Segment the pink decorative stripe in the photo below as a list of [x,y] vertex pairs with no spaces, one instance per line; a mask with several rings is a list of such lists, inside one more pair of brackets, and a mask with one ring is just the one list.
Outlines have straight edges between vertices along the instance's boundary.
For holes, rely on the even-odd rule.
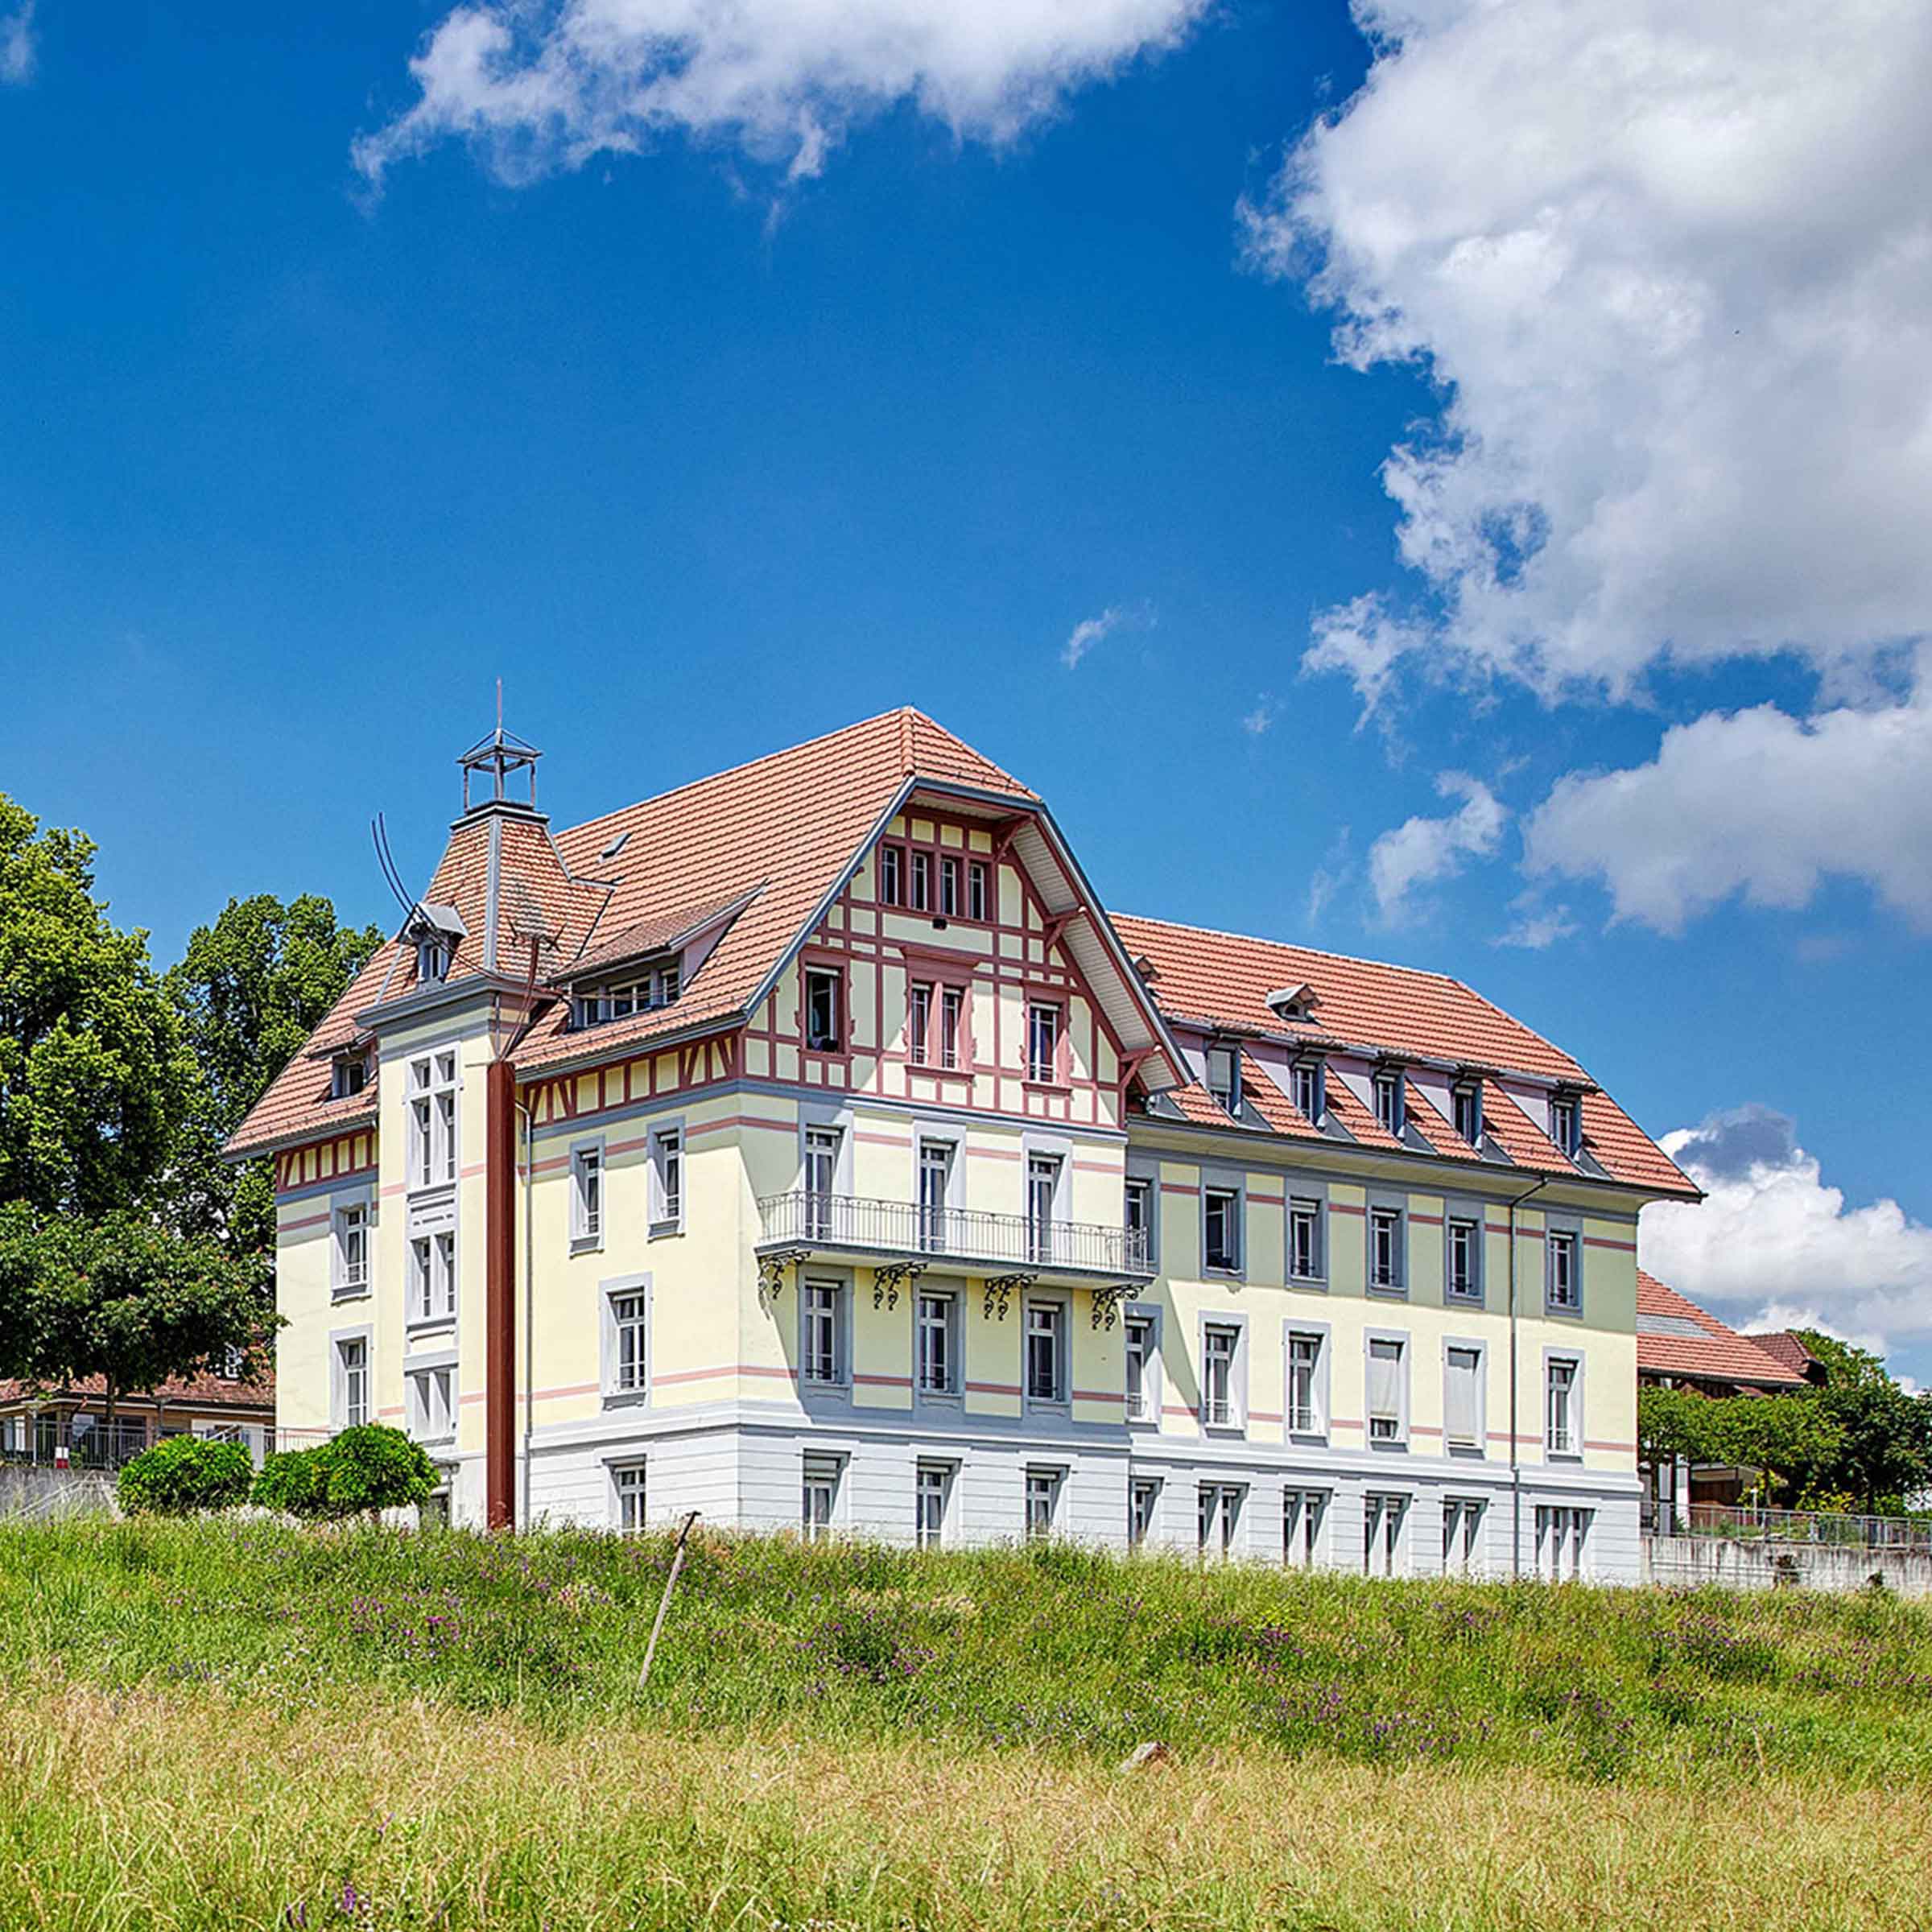
[[539,1402],[562,1399],[601,1393],[601,1385],[597,1383],[561,1386],[536,1391],[530,1399]]
[[1076,1389],[1071,1393],[1074,1401],[1114,1404],[1124,1404],[1126,1399],[1124,1392],[1088,1390]]
[[1330,1205],[1330,1213],[1347,1215],[1359,1218],[1364,1217],[1367,1211],[1365,1206],[1331,1201]]
[[910,1389],[913,1385],[910,1377],[856,1373],[852,1378],[856,1385]]
[[402,1406],[399,1405],[394,1406],[386,1406],[378,1410],[378,1414],[383,1416],[399,1416],[404,1413]]
[[966,1390],[970,1393],[986,1393],[1018,1397],[1021,1393],[1020,1385],[968,1381],[965,1385]]
[[1196,1410],[1187,1406],[1169,1404],[1164,1405],[1162,1411],[1163,1414],[1192,1419],[1196,1416]]
[[1250,1204],[1279,1207],[1285,1205],[1286,1196],[1276,1195],[1269,1195],[1251,1191],[1248,1197]]
[[966,1150],[969,1158],[1002,1160],[1018,1162],[1023,1158],[1022,1154],[1016,1150],[969,1144]]
[[1255,1410],[1250,1412],[1249,1419],[1253,1422],[1274,1424],[1282,1422],[1284,1418],[1281,1413]]
[[791,1369],[746,1364],[731,1364],[653,1376],[653,1386],[667,1386],[709,1379],[761,1377],[789,1381],[795,1379]]
[[1444,1217],[1439,1215],[1412,1214],[1410,1219],[1414,1224],[1439,1227],[1443,1224]]
[[1359,1418],[1333,1418],[1331,1423],[1331,1428],[1335,1428],[1360,1430],[1364,1425]]
[[1410,1432],[1412,1435],[1437,1437],[1443,1436],[1443,1430],[1439,1426],[1417,1425],[1411,1424]]
[[1637,1242],[1609,1237],[1587,1236],[1583,1240],[1585,1246],[1634,1253],[1637,1249]]
[[776,1131],[790,1133],[796,1131],[797,1121],[743,1114],[733,1114],[692,1125],[686,1130],[687,1141],[694,1140],[703,1136],[741,1127]]
[[1085,1161],[1075,1158],[1072,1163],[1073,1171],[1117,1177],[1124,1175],[1124,1167],[1104,1162]]
[[1165,1194],[1192,1197],[1198,1197],[1201,1189],[1196,1185],[1170,1183],[1164,1181],[1161,1184],[1161,1191]]
[[853,1137],[855,1142],[902,1150],[910,1149],[911,1142],[910,1137],[861,1130],[854,1132]]
[[1638,1447],[1635,1443],[1585,1439],[1583,1444],[1584,1450],[1625,1454],[1634,1454]]
[[330,1212],[326,1210],[321,1213],[296,1219],[283,1220],[279,1224],[279,1232],[284,1234],[312,1228],[327,1225],[331,1219]]

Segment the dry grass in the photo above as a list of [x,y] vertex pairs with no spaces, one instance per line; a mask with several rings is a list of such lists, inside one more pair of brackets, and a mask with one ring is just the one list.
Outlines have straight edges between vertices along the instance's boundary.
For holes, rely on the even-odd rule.
[[1932,1794],[1922,1786],[1880,1794],[1773,1778],[1695,1791],[1417,1765],[1389,1769],[1227,1750],[1132,1774],[1031,1752],[962,1752],[932,1745],[741,1734],[725,1741],[597,1726],[564,1739],[515,1720],[359,1695],[337,1709],[278,1711],[198,1690],[122,1693],[52,1682],[0,1698],[0,1925],[85,1932],[242,1927],[666,1928],[1241,1927],[1509,1929],[1912,1927],[1932,1926]]

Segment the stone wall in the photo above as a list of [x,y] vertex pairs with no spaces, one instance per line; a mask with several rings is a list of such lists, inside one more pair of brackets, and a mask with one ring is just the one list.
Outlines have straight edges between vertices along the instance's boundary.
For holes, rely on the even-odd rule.
[[110,1514],[114,1510],[113,1477],[96,1472],[61,1469],[43,1465],[0,1464],[0,1519],[27,1516],[45,1519],[83,1515]]
[[1798,1587],[1847,1593],[1868,1587],[1875,1577],[1900,1596],[1932,1597],[1932,1551],[1871,1550],[1854,1546],[1688,1536],[1643,1538],[1644,1576],[1651,1583],[1680,1587],[1713,1585],[1736,1589]]

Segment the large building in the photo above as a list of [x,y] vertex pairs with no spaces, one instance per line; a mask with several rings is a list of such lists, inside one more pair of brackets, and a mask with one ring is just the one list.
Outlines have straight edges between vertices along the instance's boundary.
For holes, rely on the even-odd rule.
[[700,1509],[711,1524],[953,1543],[1045,1534],[1395,1573],[1637,1575],[1637,1222],[1644,1202],[1697,1191],[1573,1059],[1455,980],[1105,911],[1042,799],[916,711],[901,710],[559,832],[535,809],[535,752],[500,730],[464,758],[464,811],[421,899],[239,1131],[231,1151],[279,1162],[279,1420],[292,1429],[388,1419],[415,1431],[446,1467],[456,1521],[638,1525]]

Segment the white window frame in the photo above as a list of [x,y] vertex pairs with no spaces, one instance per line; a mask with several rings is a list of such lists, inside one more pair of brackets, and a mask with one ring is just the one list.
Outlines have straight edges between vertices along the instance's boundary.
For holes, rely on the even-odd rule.
[[1198,1554],[1203,1558],[1230,1559],[1239,1554],[1248,1495],[1248,1484],[1218,1477],[1199,1480],[1196,1492],[1196,1534]]
[[848,1457],[840,1454],[807,1448],[801,1454],[800,1527],[802,1538],[807,1542],[825,1540],[836,1534],[843,1520]]
[[[1405,1206],[1385,1200],[1368,1202],[1365,1216],[1365,1282],[1368,1294],[1390,1298],[1404,1298],[1408,1294],[1410,1216]],[[1377,1280],[1377,1241],[1383,1224],[1393,1221],[1391,1253],[1393,1279]]]
[[[1064,1466],[1028,1464],[1022,1470],[1022,1526],[1026,1540],[1030,1542],[1049,1540],[1058,1533],[1067,1472]],[[1043,1509],[1036,1513],[1036,1506],[1043,1503]]]
[[603,1138],[598,1137],[575,1142],[571,1147],[569,1223],[571,1252],[574,1254],[600,1250],[603,1246],[607,1179]]
[[1488,1498],[1468,1494],[1445,1494],[1442,1499],[1442,1559],[1444,1575],[1469,1577],[1482,1575],[1486,1567],[1484,1558]]
[[937,912],[939,917],[951,920],[960,917],[964,900],[964,869],[961,858],[957,853],[946,852],[939,855],[937,872],[939,888]]
[[[605,1406],[642,1406],[650,1401],[652,1370],[653,1282],[650,1274],[632,1274],[608,1278],[599,1283],[601,1389]],[[627,1338],[635,1344],[627,1349]]]
[[[1232,1178],[1218,1176],[1211,1179],[1203,1175],[1201,1195],[1200,1251],[1202,1274],[1226,1278],[1241,1278],[1245,1272],[1246,1240],[1246,1200],[1245,1183]],[[1209,1241],[1210,1203],[1224,1199],[1232,1203],[1224,1224],[1232,1230],[1232,1261],[1216,1261],[1212,1258]]]
[[634,1535],[644,1532],[648,1522],[648,1461],[643,1456],[629,1456],[608,1463],[612,1526],[618,1534]]
[[[1327,1282],[1326,1254],[1327,1236],[1326,1198],[1318,1194],[1291,1195],[1286,1203],[1284,1262],[1287,1281],[1298,1286],[1325,1286]],[[1298,1265],[1298,1229],[1305,1222],[1310,1226],[1311,1265],[1306,1270]]]
[[[1580,1228],[1573,1224],[1545,1223],[1545,1314],[1554,1318],[1575,1319],[1583,1316],[1584,1304],[1584,1247]],[[1556,1294],[1558,1252],[1568,1254],[1569,1298],[1558,1301]]]
[[1326,1532],[1333,1492],[1327,1490],[1291,1484],[1284,1488],[1282,1517],[1282,1558],[1286,1568],[1311,1571],[1323,1565],[1326,1553]]
[[[832,1275],[807,1276],[799,1291],[799,1377],[802,1386],[823,1391],[847,1391],[851,1387],[851,1289],[849,1282]],[[815,1331],[822,1315],[828,1318],[832,1358],[830,1374],[825,1373],[823,1354],[815,1345]]]
[[907,905],[909,910],[929,914],[933,910],[933,854],[928,848],[915,845],[909,848]]
[[409,1432],[419,1442],[433,1444],[450,1442],[456,1437],[460,1402],[456,1355],[453,1352],[407,1358],[403,1365]]
[[879,849],[877,896],[879,904],[894,907],[903,906],[906,894],[906,868],[904,848],[894,841],[882,842]]
[[411,1330],[447,1326],[456,1321],[457,1311],[457,1277],[454,1227],[431,1227],[412,1233],[408,1243],[409,1262],[408,1302],[405,1326]]
[[[1583,1455],[1586,1434],[1583,1421],[1584,1363],[1581,1352],[1574,1350],[1546,1349],[1543,1352],[1543,1443],[1546,1459],[1567,1463],[1581,1462]],[[1565,1410],[1567,1428],[1567,1438],[1560,1440],[1556,1422],[1556,1395],[1558,1371],[1566,1368],[1570,1371],[1565,1389]]]
[[[366,1297],[374,1292],[373,1240],[374,1216],[372,1202],[365,1198],[336,1204],[331,1216],[331,1259],[332,1299],[340,1301]],[[349,1252],[353,1233],[360,1249],[359,1265],[352,1269]]]
[[[1290,1320],[1283,1323],[1283,1435],[1289,1439],[1325,1443],[1329,1437],[1331,1336],[1329,1324]],[[1301,1426],[1295,1400],[1297,1341],[1314,1344],[1311,1381],[1311,1416],[1307,1426]]]
[[989,923],[993,918],[992,864],[988,859],[969,857],[967,861],[967,918],[977,924]]
[[938,1065],[943,1071],[959,1071],[963,1067],[966,1056],[968,990],[965,987],[949,981],[938,984]]
[[[1445,1207],[1443,1245],[1444,1265],[1443,1292],[1446,1301],[1460,1306],[1480,1308],[1485,1302],[1486,1213],[1481,1204],[1450,1203]],[[1465,1230],[1468,1234],[1472,1284],[1466,1290],[1456,1286],[1455,1265],[1457,1236]]]
[[[915,1284],[913,1291],[914,1343],[914,1379],[915,1395],[921,1400],[956,1403],[962,1397],[961,1362],[964,1296],[956,1290]],[[944,1374],[939,1381],[930,1383],[927,1378],[926,1337],[936,1331],[943,1357]],[[933,1320],[930,1310],[936,1304],[938,1319]]]
[[411,1055],[407,1063],[408,1188],[412,1194],[454,1184],[459,1170],[460,1059],[456,1047],[450,1044]]
[[1129,1477],[1128,1499],[1128,1544],[1130,1550],[1141,1550],[1156,1538],[1163,1483],[1159,1477],[1137,1474]]
[[[1482,1086],[1478,1081],[1458,1081],[1451,1088],[1451,1123],[1452,1130],[1470,1146],[1480,1150],[1484,1133],[1484,1100]],[[1468,1111],[1472,1130],[1465,1133],[1462,1117],[1466,1107]]]
[[1059,1065],[1061,1043],[1066,1024],[1065,1008],[1058,1001],[1031,997],[1027,1001],[1026,1041],[1027,1080],[1036,1085],[1060,1085]]
[[[1030,1294],[1023,1298],[1022,1335],[1022,1380],[1023,1403],[1027,1411],[1064,1411],[1070,1406],[1071,1383],[1071,1310],[1067,1297],[1057,1294]],[[1054,1393],[1049,1396],[1034,1393],[1033,1360],[1034,1336],[1049,1333],[1054,1340]],[[1036,1318],[1051,1317],[1051,1321],[1042,1325]]]
[[1534,1567],[1537,1575],[1551,1583],[1581,1581],[1589,1575],[1590,1542],[1595,1511],[1585,1506],[1540,1504],[1536,1507]]
[[[962,1164],[959,1144],[952,1134],[919,1133],[914,1141],[914,1191],[918,1233],[921,1248],[927,1252],[944,1253],[950,1236],[949,1221]],[[936,1179],[936,1188],[930,1184]]]
[[[1201,1428],[1220,1434],[1245,1433],[1247,1417],[1248,1350],[1246,1318],[1217,1311],[1211,1315],[1203,1312],[1199,1318],[1199,1419]],[[1214,1392],[1211,1363],[1217,1361],[1225,1368],[1225,1393]]]
[[1141,1405],[1136,1411],[1126,1372],[1128,1329],[1123,1328],[1123,1367],[1124,1418],[1131,1426],[1158,1429],[1162,1408],[1162,1312],[1157,1305],[1130,1303],[1123,1313],[1123,1323],[1146,1329],[1150,1345],[1143,1359]]
[[[1129,1171],[1123,1179],[1122,1228],[1127,1238],[1129,1265],[1137,1261],[1151,1268],[1155,1263],[1156,1231],[1159,1199],[1158,1177]],[[1138,1232],[1141,1237],[1137,1255],[1134,1238],[1137,1231],[1133,1205],[1137,1200],[1141,1205],[1141,1220]]]
[[[374,1381],[374,1353],[372,1327],[367,1326],[331,1332],[329,1348],[331,1427],[336,1430],[365,1425],[375,1419]],[[353,1414],[350,1401],[350,1377],[359,1372],[362,1387],[361,1414]],[[347,1351],[353,1347],[361,1350],[359,1370],[351,1369],[345,1358]]]
[[1371,1489],[1364,1492],[1363,1501],[1363,1574],[1371,1577],[1395,1578],[1408,1575],[1410,1567],[1409,1520],[1413,1513],[1414,1498],[1410,1493]]
[[1372,1076],[1371,1088],[1375,1120],[1379,1126],[1399,1141],[1405,1137],[1406,1125],[1406,1076],[1401,1069],[1380,1068]]
[[[1372,1450],[1387,1451],[1406,1449],[1410,1439],[1413,1340],[1407,1333],[1371,1328],[1364,1334],[1364,1383],[1363,1426],[1365,1442]],[[1379,1419],[1373,1411],[1372,1399],[1377,1344],[1393,1344],[1397,1350],[1397,1402],[1394,1433],[1377,1433],[1376,1424]]]
[[1550,1140],[1566,1158],[1574,1159],[1582,1149],[1582,1102],[1580,1096],[1566,1092],[1553,1095],[1549,1105]]
[[[845,1050],[848,1021],[846,1009],[846,976],[841,967],[823,963],[807,965],[802,972],[802,1014],[801,1041],[806,1052],[838,1055]],[[820,986],[830,988],[831,1018],[829,1037],[820,1037],[814,1025],[815,997]]]
[[[1068,1158],[1063,1152],[1030,1146],[1024,1150],[1025,1199],[1028,1257],[1032,1262],[1050,1265],[1057,1258],[1059,1229],[1065,1219],[1061,1208],[1067,1183]],[[1044,1201],[1048,1211],[1043,1216],[1038,1212]]]
[[[844,1192],[844,1168],[848,1139],[844,1126],[836,1121],[807,1121],[803,1124],[801,1130],[799,1183],[807,1239],[826,1239],[832,1234],[837,1209],[834,1204]],[[823,1189],[815,1186],[815,1166],[822,1166],[830,1184]]]
[[[1487,1345],[1481,1340],[1461,1335],[1445,1335],[1443,1340],[1443,1440],[1447,1455],[1478,1458],[1487,1454],[1487,1384],[1489,1364]],[[1472,1435],[1468,1442],[1458,1442],[1450,1434],[1451,1352],[1467,1352],[1475,1355]]]
[[956,1463],[923,1459],[915,1464],[914,1504],[914,1546],[925,1550],[943,1548],[949,1540],[952,1513],[951,1503],[957,1468]]
[[1203,1051],[1203,1083],[1211,1097],[1230,1115],[1238,1117],[1241,1108],[1242,1089],[1240,1047],[1233,1042],[1211,1042]]
[[1312,1126],[1321,1126],[1326,1113],[1325,1063],[1320,1055],[1303,1055],[1292,1062],[1290,1076],[1293,1104]]
[[648,1144],[650,1204],[649,1236],[653,1238],[678,1234],[683,1231],[689,1182],[688,1146],[682,1119],[659,1124],[650,1132]]
[[931,980],[915,980],[908,983],[906,1035],[908,1061],[916,1067],[927,1066],[931,1049],[934,985]]

